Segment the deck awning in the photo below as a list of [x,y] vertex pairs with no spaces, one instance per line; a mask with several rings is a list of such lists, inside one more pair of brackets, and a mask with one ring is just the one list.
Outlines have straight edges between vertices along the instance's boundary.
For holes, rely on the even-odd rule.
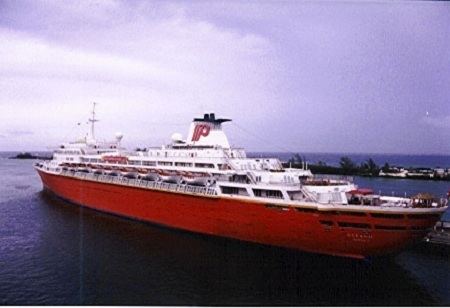
[[373,190],[368,188],[358,188],[360,189],[351,190],[349,193],[353,195],[369,195],[373,194]]

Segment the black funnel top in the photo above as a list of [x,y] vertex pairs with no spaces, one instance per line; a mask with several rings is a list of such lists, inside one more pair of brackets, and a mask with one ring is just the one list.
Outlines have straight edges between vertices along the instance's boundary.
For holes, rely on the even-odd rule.
[[231,121],[231,119],[217,119],[215,118],[215,114],[213,113],[208,114],[206,113],[203,118],[194,118],[194,121],[209,122],[209,123],[220,124],[224,122]]

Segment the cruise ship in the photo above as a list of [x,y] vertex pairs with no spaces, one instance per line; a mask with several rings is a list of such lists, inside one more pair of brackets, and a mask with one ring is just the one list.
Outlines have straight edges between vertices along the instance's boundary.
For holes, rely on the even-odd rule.
[[36,162],[35,167],[42,181],[44,189],[73,204],[150,223],[186,231],[323,254],[356,258],[362,258],[395,252],[416,241],[422,240],[447,208],[447,199],[422,198],[418,196],[409,198],[376,195],[372,190],[359,188],[348,180],[314,177],[306,165],[301,168],[284,168],[278,158],[248,158],[244,149],[231,147],[223,127],[230,119],[218,118],[212,112],[192,120],[186,140],[178,133],[173,134],[170,142],[160,147],[150,147],[129,152],[121,146],[123,135],[118,133],[112,142],[98,142],[95,137],[94,127],[96,122],[95,105],[90,118],[91,132],[84,138],[75,142],[62,143],[54,152],[52,160]]

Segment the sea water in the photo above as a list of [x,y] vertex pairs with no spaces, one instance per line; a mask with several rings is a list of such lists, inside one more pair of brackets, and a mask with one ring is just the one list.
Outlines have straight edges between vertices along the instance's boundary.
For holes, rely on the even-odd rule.
[[[33,160],[11,160],[4,158],[11,155],[3,153],[0,162],[0,304],[71,305],[85,304],[96,305],[366,305],[450,305],[449,287],[450,267],[447,250],[437,250],[426,247],[408,249],[395,256],[364,261],[313,254],[188,233],[101,213],[72,205],[42,191],[42,183],[32,167]],[[355,178],[359,185],[397,194],[431,191],[436,195],[445,194],[448,189],[448,182]]]

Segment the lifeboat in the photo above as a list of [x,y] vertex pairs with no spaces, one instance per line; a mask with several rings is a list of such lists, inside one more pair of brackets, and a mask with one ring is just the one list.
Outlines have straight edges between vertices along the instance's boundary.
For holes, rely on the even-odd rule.
[[137,169],[133,168],[128,168],[124,167],[119,169],[121,175],[127,178],[137,178],[138,176],[138,174]]
[[141,168],[137,169],[137,171],[139,174],[140,175],[147,175],[145,174],[149,173],[150,170],[144,168]]
[[160,178],[157,171],[152,169],[146,170],[148,169],[144,169],[140,168],[142,169],[138,169],[138,174],[141,179],[149,181],[156,181]]
[[76,171],[79,172],[83,172],[88,173],[90,171],[87,165],[83,164],[77,164],[77,166]]
[[211,179],[211,175],[206,173],[199,173],[183,172],[182,177],[183,180],[186,184],[200,186],[205,186],[209,183]]
[[103,170],[99,168],[97,168],[93,170],[93,173],[97,175],[99,175],[103,174]]
[[115,168],[114,168],[107,166],[103,169],[103,173],[106,175],[116,176],[119,175],[120,172]]
[[353,195],[371,195],[373,194],[373,190],[369,188],[357,188],[359,189],[355,189],[348,192],[348,194]]
[[172,183],[176,183],[177,184],[181,182],[182,178],[182,177],[178,172],[166,170],[159,170],[158,174],[159,174],[160,179],[164,182]]

